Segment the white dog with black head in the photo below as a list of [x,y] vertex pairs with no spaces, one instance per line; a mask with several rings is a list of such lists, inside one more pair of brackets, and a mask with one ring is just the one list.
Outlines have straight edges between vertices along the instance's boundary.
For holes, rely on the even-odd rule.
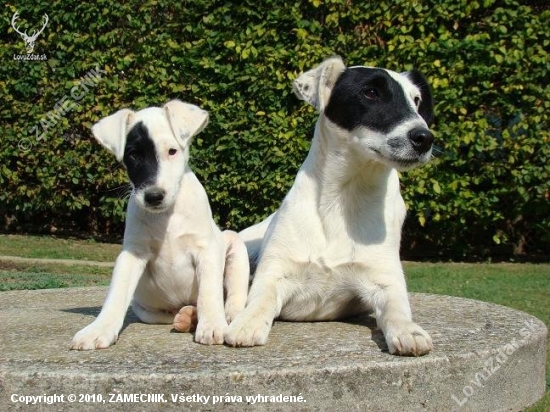
[[400,194],[398,172],[426,163],[431,157],[433,136],[428,126],[433,120],[432,98],[425,78],[416,71],[401,74],[383,69],[367,67],[346,67],[340,58],[334,57],[300,76],[294,81],[294,90],[298,97],[314,106],[320,113],[310,151],[280,209],[263,222],[241,232],[241,236],[246,242],[252,262],[257,265],[246,308],[230,325],[225,340],[231,346],[265,345],[274,318],[301,321],[321,321],[338,319],[369,310],[374,311],[378,327],[383,331],[390,353],[404,355],[423,355],[433,348],[431,337],[420,326],[413,322],[399,252],[402,225],[406,214],[405,204]]
[[[108,347],[116,342],[129,304],[140,320],[147,323],[172,323],[182,307],[196,304],[198,320],[194,341],[204,344],[222,344],[227,325],[245,306],[249,280],[248,258],[244,244],[234,232],[221,232],[214,223],[206,192],[188,165],[189,147],[193,136],[201,131],[208,123],[208,113],[193,105],[174,100],[161,107],[152,107],[136,112],[125,109],[103,119],[92,127],[94,137],[125,165],[133,188],[127,210],[123,249],[117,258],[107,298],[96,320],[76,334],[72,342],[72,349],[85,350]],[[224,270],[227,296],[224,304]]]

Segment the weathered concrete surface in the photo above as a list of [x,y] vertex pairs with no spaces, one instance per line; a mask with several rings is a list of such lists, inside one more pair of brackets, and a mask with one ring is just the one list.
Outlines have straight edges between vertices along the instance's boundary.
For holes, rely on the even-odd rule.
[[[106,288],[78,288],[65,290],[0,292],[0,410],[153,410],[164,409],[191,410],[416,411],[518,411],[540,398],[545,390],[546,327],[542,322],[525,313],[478,301],[434,295],[411,294],[414,317],[434,338],[435,351],[421,358],[403,358],[387,354],[383,339],[372,318],[365,315],[346,322],[302,323],[276,322],[267,346],[237,349],[221,346],[208,347],[194,343],[190,334],[171,333],[170,326],[140,324],[130,312],[118,343],[109,349],[89,352],[68,351],[73,334],[91,321],[98,312],[106,293]],[[110,403],[110,394],[163,394],[165,403]],[[22,395],[63,395],[63,401],[48,405],[43,398],[35,407],[11,400],[19,401]],[[301,396],[305,402],[259,402],[248,406],[246,396]],[[182,394],[209,396],[206,404],[171,398]],[[69,402],[69,394],[76,394],[76,402]],[[213,395],[222,397],[215,405]],[[225,395],[237,397],[231,402]],[[98,394],[104,397],[98,404]]]

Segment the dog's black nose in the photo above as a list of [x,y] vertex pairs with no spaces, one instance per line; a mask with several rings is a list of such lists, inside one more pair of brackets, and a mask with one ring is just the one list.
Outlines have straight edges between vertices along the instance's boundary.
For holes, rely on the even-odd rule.
[[432,133],[428,129],[422,128],[415,128],[410,131],[408,135],[409,139],[411,143],[416,152],[423,153],[427,152],[430,148],[433,142],[434,138]]
[[162,190],[160,189],[156,189],[145,193],[144,195],[144,199],[147,206],[159,206],[162,202],[166,193]]

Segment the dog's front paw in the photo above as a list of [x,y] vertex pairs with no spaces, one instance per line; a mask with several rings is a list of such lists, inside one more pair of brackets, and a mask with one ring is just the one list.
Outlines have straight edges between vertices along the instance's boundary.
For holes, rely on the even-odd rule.
[[224,319],[216,320],[207,320],[203,319],[199,319],[194,338],[195,342],[207,345],[219,344],[223,344],[224,340],[224,336],[227,328],[227,324]]
[[229,345],[235,347],[248,347],[266,344],[272,323],[264,319],[255,318],[251,319],[247,317],[243,313],[234,320],[229,326],[225,338],[225,342]]
[[426,354],[433,349],[433,345],[431,337],[418,325],[412,321],[408,321],[390,326],[385,334],[386,341],[390,352],[392,354],[404,356],[421,356]]
[[103,325],[99,325],[94,322],[76,333],[72,341],[70,349],[75,350],[85,350],[102,349],[107,348],[116,342],[118,338],[118,331],[114,328]]

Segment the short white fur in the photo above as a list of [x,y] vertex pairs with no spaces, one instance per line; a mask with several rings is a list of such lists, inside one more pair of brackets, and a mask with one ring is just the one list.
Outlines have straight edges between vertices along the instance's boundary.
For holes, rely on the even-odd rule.
[[[406,213],[405,205],[401,196],[395,158],[403,154],[388,147],[387,140],[395,135],[405,139],[407,130],[420,125],[427,126],[420,115],[396,125],[387,136],[362,128],[350,132],[338,127],[323,114],[333,87],[345,67],[341,59],[337,57],[327,60],[317,67],[299,76],[293,85],[297,96],[320,110],[310,151],[280,209],[264,221],[241,232],[252,259],[258,262],[246,308],[229,327],[225,340],[231,346],[265,345],[274,319],[305,321],[338,319],[371,309],[385,336],[390,354],[423,355],[433,348],[431,337],[420,326],[413,322],[399,252],[401,229]],[[402,86],[412,105],[420,92],[405,76],[388,71]],[[429,160],[429,154],[418,159],[417,165]]]
[[[161,209],[151,210],[144,203],[142,190],[134,188],[128,204],[122,253],[118,256],[106,300],[98,317],[75,335],[71,345],[71,349],[84,350],[109,347],[117,341],[129,304],[140,319],[147,323],[172,323],[174,316],[183,305],[197,305],[198,319],[195,341],[204,344],[222,344],[227,325],[244,307],[248,290],[249,276],[248,259],[245,246],[236,233],[227,231],[222,233],[214,222],[206,193],[187,163],[191,138],[205,127],[208,121],[208,113],[193,105],[174,100],[169,102],[162,108],[149,108],[136,112],[124,109],[98,122],[92,129],[95,138],[115,155],[119,161],[123,159],[127,133],[140,121],[144,124],[154,142],[159,168],[154,185],[166,191]],[[178,148],[177,154],[168,155],[169,148]],[[224,281],[227,295],[224,308]]]

